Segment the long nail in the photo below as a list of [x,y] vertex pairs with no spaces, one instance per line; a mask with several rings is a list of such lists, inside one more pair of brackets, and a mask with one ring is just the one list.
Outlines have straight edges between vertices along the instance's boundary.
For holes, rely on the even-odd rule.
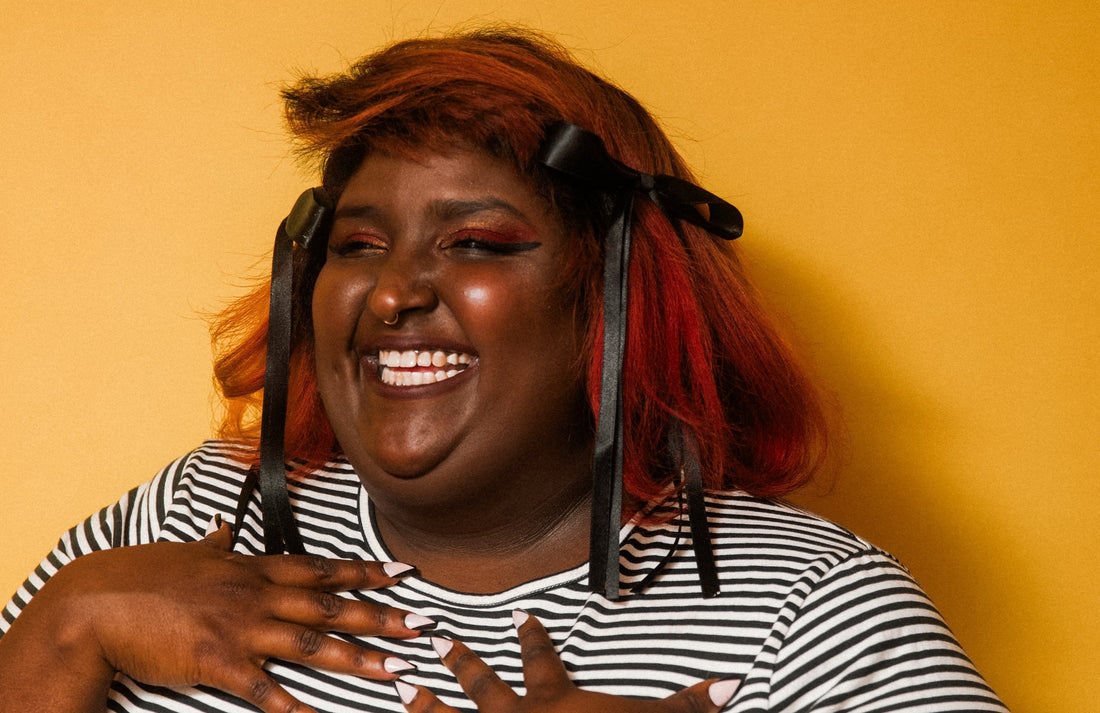
[[403,704],[408,705],[414,700],[418,692],[418,690],[413,686],[400,680],[394,681],[394,685]]
[[529,618],[529,614],[522,610],[516,609],[512,613],[513,622],[516,629],[520,628]]
[[453,641],[442,637],[431,637],[431,643],[435,651],[440,659],[447,657],[446,656],[451,650],[453,646]]
[[435,621],[427,617],[413,613],[409,613],[404,619],[404,624],[406,628],[421,631],[425,631],[433,629],[438,625]]
[[382,568],[386,575],[392,578],[397,578],[409,575],[415,571],[416,567],[409,564],[398,562],[387,562]]
[[708,694],[713,704],[717,706],[723,706],[731,700],[739,687],[740,681],[736,679],[727,679],[713,683],[708,689]]
[[221,529],[223,522],[220,514],[215,514],[211,519],[206,528],[204,536],[208,537]]
[[384,669],[390,673],[403,673],[417,669],[415,665],[402,659],[390,656],[384,662]]

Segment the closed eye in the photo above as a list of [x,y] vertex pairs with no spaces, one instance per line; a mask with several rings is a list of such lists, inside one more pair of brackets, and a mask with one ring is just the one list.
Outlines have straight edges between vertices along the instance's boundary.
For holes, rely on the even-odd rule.
[[379,238],[364,234],[353,234],[342,238],[332,237],[329,242],[328,248],[330,253],[340,256],[351,256],[359,254],[374,254],[386,249],[386,245]]
[[445,246],[446,248],[472,252],[479,252],[504,255],[516,254],[529,251],[541,246],[541,242],[535,241],[516,241],[504,239],[498,239],[478,233],[465,233],[457,236]]

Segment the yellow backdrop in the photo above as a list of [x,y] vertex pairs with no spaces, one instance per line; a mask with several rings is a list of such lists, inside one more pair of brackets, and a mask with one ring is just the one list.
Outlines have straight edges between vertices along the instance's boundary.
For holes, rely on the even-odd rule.
[[980,668],[1014,711],[1077,712],[1095,702],[1100,674],[1098,472],[1097,293],[1100,235],[1100,16],[1091,2],[702,2],[525,0],[516,11],[497,1],[160,2],[104,0],[85,5],[7,1],[0,55],[0,196],[3,456],[0,460],[0,588],[10,592],[66,528],[209,435],[212,412],[208,342],[200,312],[216,309],[260,263],[277,223],[310,178],[298,173],[282,136],[276,86],[301,68],[328,71],[388,40],[469,21],[516,20],[550,32],[646,102],[665,123],[708,187],[736,202],[748,219],[743,245],[763,289],[798,332],[846,415],[850,462],[829,492],[809,492],[800,499],[896,553],[925,585]]

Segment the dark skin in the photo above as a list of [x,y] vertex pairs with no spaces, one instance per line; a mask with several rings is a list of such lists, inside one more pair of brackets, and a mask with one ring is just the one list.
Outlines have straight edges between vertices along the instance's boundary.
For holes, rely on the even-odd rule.
[[[336,206],[327,259],[315,285],[313,307],[318,385],[334,432],[373,500],[381,533],[394,556],[414,562],[426,578],[455,590],[491,593],[580,564],[587,559],[591,429],[579,364],[581,329],[575,317],[574,300],[563,285],[571,241],[559,219],[523,176],[487,155],[456,149],[453,153],[409,158],[380,153],[369,156],[346,186]],[[453,355],[469,363],[449,377],[429,384],[394,385],[379,366],[392,353]],[[433,375],[437,366],[395,368],[395,379],[420,372]]]
[[[313,294],[318,385],[334,432],[374,503],[378,527],[389,550],[429,580],[466,593],[496,592],[577,566],[587,560],[592,433],[579,362],[581,330],[564,284],[570,237],[527,178],[484,154],[459,150],[413,159],[376,154],[367,158],[338,201],[328,257]],[[166,543],[109,550],[79,558],[47,582],[0,643],[0,713],[35,709],[62,713],[103,711],[109,683],[117,672],[148,683],[172,686],[207,685],[238,696],[266,713],[309,712],[262,670],[263,662],[274,658],[379,680],[397,680],[403,661],[326,636],[330,632],[398,638],[421,635],[410,613],[336,597],[333,593],[390,586],[401,576],[380,564],[295,556],[250,557],[229,552],[231,534],[225,526],[200,543]],[[710,713],[720,708],[708,695],[712,681],[702,682],[662,701],[642,701],[583,691],[573,686],[544,629],[533,618],[520,627],[527,695],[520,698],[459,641],[442,658],[482,713],[632,713]],[[421,689],[407,706],[412,711],[449,711],[428,690]]]
[[117,671],[144,682],[170,686],[207,685],[236,695],[268,713],[311,712],[279,686],[260,668],[267,659],[275,658],[381,680],[395,680],[394,657],[368,650],[323,635],[327,630],[410,639],[422,633],[405,625],[406,612],[343,599],[331,593],[388,586],[399,580],[386,574],[381,563],[330,560],[306,556],[250,557],[229,552],[233,534],[225,525],[200,543],[163,543],[107,550],[82,557],[67,565],[43,587],[0,642],[0,670],[5,685],[0,688],[0,712],[46,710],[57,713],[104,711],[110,683]]

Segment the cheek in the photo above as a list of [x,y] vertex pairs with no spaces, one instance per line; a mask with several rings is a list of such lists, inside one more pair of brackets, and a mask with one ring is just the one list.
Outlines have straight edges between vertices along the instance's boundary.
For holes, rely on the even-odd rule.
[[315,348],[319,357],[332,349],[343,350],[353,334],[369,288],[365,281],[326,266],[320,271],[314,288],[312,304],[312,313],[315,337]]
[[475,309],[484,309],[486,305],[491,303],[492,297],[492,290],[482,285],[468,287],[462,291],[463,301]]

